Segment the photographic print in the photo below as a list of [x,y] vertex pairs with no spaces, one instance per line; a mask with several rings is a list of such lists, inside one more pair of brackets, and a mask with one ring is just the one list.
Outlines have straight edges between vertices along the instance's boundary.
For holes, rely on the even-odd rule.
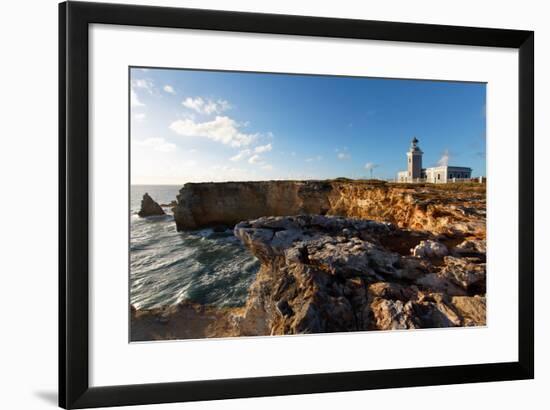
[[131,67],[129,71],[130,227],[130,263],[129,276],[130,342],[143,341],[427,329],[486,325],[486,83],[295,74]]

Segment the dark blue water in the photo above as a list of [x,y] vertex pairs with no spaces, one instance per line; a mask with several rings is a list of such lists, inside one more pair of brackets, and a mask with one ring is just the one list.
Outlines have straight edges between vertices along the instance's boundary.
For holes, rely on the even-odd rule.
[[185,300],[219,306],[241,306],[245,303],[248,290],[259,268],[259,261],[249,253],[234,235],[231,229],[220,233],[208,229],[188,232],[177,232],[170,208],[163,208],[169,215],[157,217],[141,218],[136,215],[139,209],[142,196],[146,192],[160,204],[167,204],[174,200],[181,186],[131,186],[130,294],[131,303],[138,308],[148,308],[175,304]]

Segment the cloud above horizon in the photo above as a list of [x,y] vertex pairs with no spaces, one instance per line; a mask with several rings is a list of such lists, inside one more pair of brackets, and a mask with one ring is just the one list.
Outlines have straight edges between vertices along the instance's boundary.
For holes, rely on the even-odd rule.
[[219,114],[230,109],[231,105],[227,101],[220,99],[215,101],[210,99],[204,99],[201,97],[187,97],[183,102],[182,100],[182,105],[187,108],[197,112],[197,113],[209,115],[214,114]]
[[305,161],[305,162],[309,162],[320,161],[324,158],[320,155],[316,155],[318,156],[306,158]]
[[371,162],[367,162],[364,167],[367,171],[371,171],[379,167],[379,164],[378,164]]
[[261,157],[257,154],[255,154],[249,158],[248,161],[251,164],[255,164],[260,163],[261,159]]
[[141,89],[147,91],[150,95],[154,94],[155,90],[154,84],[151,80],[143,79],[136,79],[131,81],[131,85],[133,89]]
[[146,105],[140,101],[138,96],[136,92],[132,89],[131,88],[130,100],[131,106],[134,107],[142,107]]
[[448,149],[445,149],[437,163],[438,166],[448,166],[451,155]]
[[261,154],[267,153],[271,151],[273,147],[271,143],[269,143],[265,145],[260,145],[253,148],[248,148],[241,150],[235,155],[230,158],[229,157],[230,161],[237,162],[246,159],[249,164],[259,166],[261,169],[269,171],[273,169],[272,165],[266,162]]
[[238,152],[238,153],[230,158],[230,160],[235,162],[240,160],[246,158],[252,154],[252,151],[249,149],[245,149]]
[[159,138],[156,137],[152,138],[148,138],[144,140],[134,142],[138,146],[145,147],[154,149],[155,151],[164,152],[172,152],[176,150],[176,145],[172,143],[167,142],[164,138]]
[[257,138],[258,134],[252,134],[242,133],[239,129],[240,125],[234,120],[226,116],[216,116],[214,120],[203,122],[196,122],[192,119],[182,119],[172,122],[169,127],[173,131],[179,135],[186,137],[200,137],[209,139],[233,147],[237,147],[248,146]]
[[174,95],[176,94],[175,89],[170,85],[164,85],[163,90],[167,93]]
[[254,152],[257,153],[261,153],[268,152],[272,150],[272,144],[270,143],[267,144],[262,146],[258,146],[254,148]]

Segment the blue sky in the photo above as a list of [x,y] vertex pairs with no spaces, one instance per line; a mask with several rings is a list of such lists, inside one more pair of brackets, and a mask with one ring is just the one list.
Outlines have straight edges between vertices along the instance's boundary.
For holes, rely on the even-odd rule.
[[132,68],[131,73],[131,179],[133,184],[178,184],[194,182],[240,180],[352,178],[371,177],[386,179],[394,178],[397,172],[406,168],[406,152],[413,136],[417,137],[424,152],[423,165],[427,167],[441,164],[472,167],[474,176],[485,175],[485,113],[486,97],[485,84],[451,82],[275,74]]

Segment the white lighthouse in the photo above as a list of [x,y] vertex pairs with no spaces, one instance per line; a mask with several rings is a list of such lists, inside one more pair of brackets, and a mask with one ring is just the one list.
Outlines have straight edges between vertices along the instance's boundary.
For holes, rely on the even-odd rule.
[[418,144],[418,140],[415,136],[411,142],[411,146],[406,154],[407,158],[407,171],[401,171],[397,173],[397,182],[418,182],[443,183],[469,180],[471,177],[472,169],[468,167],[462,167],[445,165],[441,165],[434,167],[422,168],[422,157],[423,153]]

